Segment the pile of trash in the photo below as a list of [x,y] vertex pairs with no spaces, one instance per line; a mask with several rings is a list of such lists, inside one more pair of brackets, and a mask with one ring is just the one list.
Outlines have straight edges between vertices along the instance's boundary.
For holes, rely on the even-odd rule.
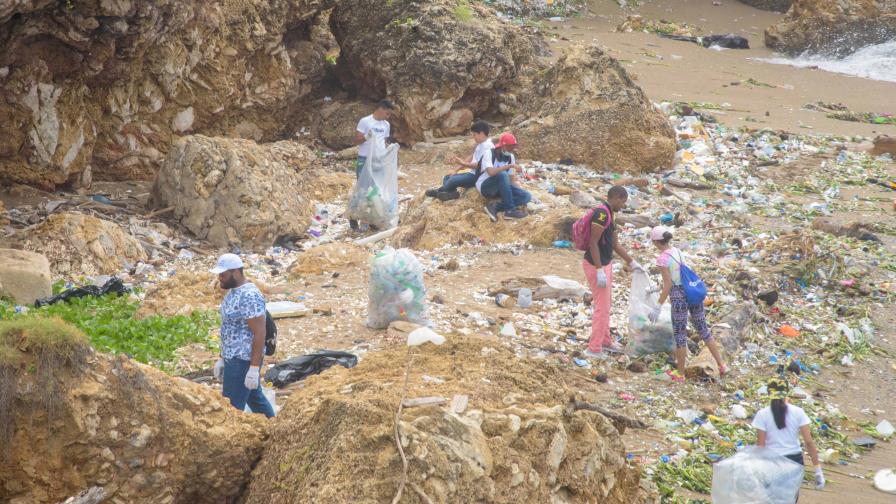
[[699,36],[702,32],[700,28],[684,23],[677,23],[663,19],[659,20],[648,20],[639,15],[629,15],[624,22],[617,26],[616,31],[623,33],[629,33],[637,31],[648,33],[694,37]]
[[399,320],[425,325],[429,323],[427,316],[426,291],[423,281],[423,269],[420,263],[410,250],[386,248],[374,256],[371,261],[368,294],[369,299],[367,325],[372,328],[381,329],[386,328],[392,322]]
[[350,197],[347,214],[350,218],[377,228],[383,230],[394,228],[398,223],[398,189],[397,185],[398,169],[398,144],[391,144],[386,148],[382,139],[376,139],[372,149],[373,153],[366,160]]

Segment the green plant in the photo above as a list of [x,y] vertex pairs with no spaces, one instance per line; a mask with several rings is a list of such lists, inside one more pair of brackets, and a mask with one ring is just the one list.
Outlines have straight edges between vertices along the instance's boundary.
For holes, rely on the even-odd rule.
[[469,23],[473,18],[473,10],[467,3],[462,1],[454,9],[454,14],[457,20],[462,23]]
[[338,56],[333,54],[330,54],[325,56],[325,60],[328,64],[332,65],[336,65],[337,64]]

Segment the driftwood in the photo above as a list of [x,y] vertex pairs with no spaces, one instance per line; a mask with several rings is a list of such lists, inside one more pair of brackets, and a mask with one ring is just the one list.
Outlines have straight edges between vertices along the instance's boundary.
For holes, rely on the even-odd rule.
[[647,215],[637,215],[619,214],[615,216],[616,222],[622,225],[631,224],[637,228],[652,227],[659,225],[659,221]]
[[713,188],[708,184],[697,182],[690,181],[682,179],[673,178],[669,178],[666,182],[670,185],[675,187],[691,189],[700,190],[708,190]]
[[402,407],[407,408],[435,405],[440,405],[448,403],[448,399],[443,397],[433,396],[416,398],[406,399],[402,400]]
[[631,418],[616,412],[607,409],[595,404],[571,399],[567,405],[566,412],[570,414],[576,411],[583,410],[596,412],[608,418],[614,425],[620,434],[624,434],[626,428],[629,427],[635,429],[645,429],[649,425],[640,420]]
[[92,487],[89,489],[85,490],[74,496],[70,497],[60,504],[99,504],[105,500],[105,492],[103,487]]

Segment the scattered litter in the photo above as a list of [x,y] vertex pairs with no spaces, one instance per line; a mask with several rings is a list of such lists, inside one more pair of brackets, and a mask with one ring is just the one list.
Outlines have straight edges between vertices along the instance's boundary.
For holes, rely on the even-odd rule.
[[302,380],[308,376],[315,375],[336,364],[350,369],[357,364],[358,359],[354,354],[342,351],[322,350],[311,354],[284,360],[268,368],[264,375],[265,381],[270,382],[276,387],[281,388],[289,384]]

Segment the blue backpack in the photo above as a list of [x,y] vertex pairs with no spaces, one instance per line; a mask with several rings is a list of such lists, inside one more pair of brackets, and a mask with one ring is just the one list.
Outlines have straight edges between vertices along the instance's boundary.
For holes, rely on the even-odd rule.
[[679,263],[680,269],[680,277],[688,305],[702,305],[707,295],[707,289],[705,284],[699,276],[685,264],[670,255],[672,259]]

